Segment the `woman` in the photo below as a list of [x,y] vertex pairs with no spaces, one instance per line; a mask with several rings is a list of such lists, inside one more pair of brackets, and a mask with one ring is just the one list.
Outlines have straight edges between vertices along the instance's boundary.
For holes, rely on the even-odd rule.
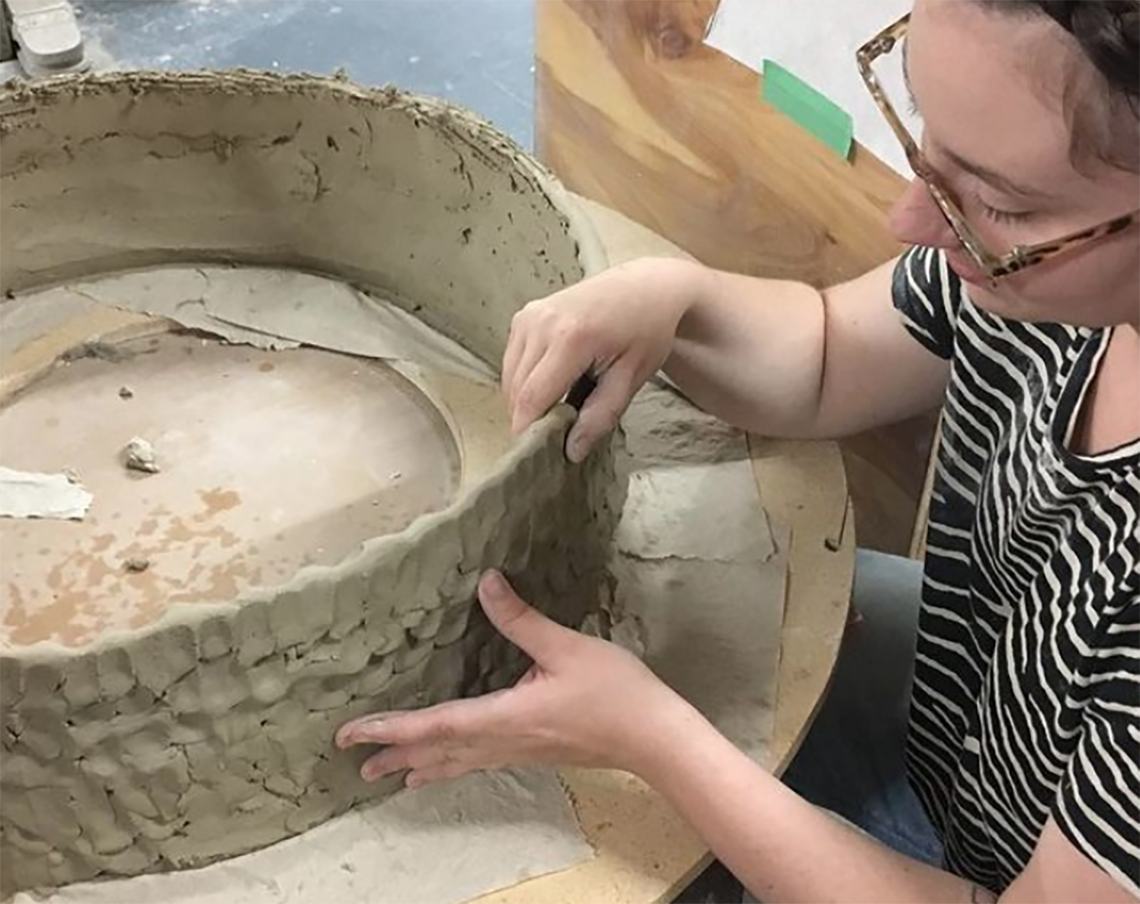
[[[1031,901],[1105,902],[1140,898],[1140,520],[1140,240],[1135,213],[1140,195],[1138,102],[1140,5],[1136,0],[966,0],[954,3],[918,0],[909,19],[865,47],[859,62],[868,73],[904,34],[909,88],[925,122],[922,145],[907,148],[918,177],[893,209],[892,228],[913,250],[854,281],[819,293],[804,285],[741,277],[675,261],[637,261],[530,305],[514,320],[502,380],[519,430],[541,415],[588,368],[601,375],[568,442],[576,460],[615,423],[639,387],[661,366],[698,405],[737,425],[768,436],[837,437],[943,405],[942,439],[914,656],[905,763],[926,824],[907,831],[934,836],[938,863],[923,862],[932,846],[912,843],[903,854],[829,817],[749,761],[637,661],[608,644],[560,628],[525,605],[497,573],[484,576],[479,595],[491,621],[535,660],[529,677],[509,691],[409,714],[359,720],[341,728],[339,745],[381,744],[362,769],[367,779],[407,768],[410,787],[476,769],[535,762],[623,768],[642,776],[697,828],[715,853],[760,900]],[[822,780],[814,756],[793,770],[816,802],[830,803]],[[849,748],[828,745],[833,761],[858,760],[870,752],[848,720]],[[893,698],[870,702],[889,722]],[[865,72],[889,119],[893,109]]]

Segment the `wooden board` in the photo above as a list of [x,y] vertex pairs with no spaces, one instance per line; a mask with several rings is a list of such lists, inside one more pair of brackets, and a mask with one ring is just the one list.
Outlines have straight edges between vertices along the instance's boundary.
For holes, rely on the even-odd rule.
[[[789,119],[760,101],[760,76],[701,42],[718,0],[545,0],[537,5],[536,119],[538,155],[572,190],[600,202],[653,229],[709,265],[754,275],[801,280],[820,287],[852,278],[901,251],[886,227],[886,213],[905,181],[871,154],[857,147],[852,162],[843,161]],[[860,544],[900,553],[907,551],[920,498],[934,419],[928,416],[844,442]]]

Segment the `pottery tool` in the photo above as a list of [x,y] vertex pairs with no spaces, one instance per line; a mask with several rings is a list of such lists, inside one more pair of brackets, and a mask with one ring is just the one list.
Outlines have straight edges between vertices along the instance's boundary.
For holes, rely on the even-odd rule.
[[579,377],[568,392],[564,402],[580,412],[586,401],[597,387],[597,378],[592,368]]

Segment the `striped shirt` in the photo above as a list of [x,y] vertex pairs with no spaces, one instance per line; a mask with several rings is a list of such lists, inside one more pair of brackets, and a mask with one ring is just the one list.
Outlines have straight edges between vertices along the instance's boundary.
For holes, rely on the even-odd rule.
[[910,780],[944,842],[947,869],[1000,893],[1025,867],[1050,816],[1073,845],[1135,896],[1140,891],[1140,439],[1097,455],[1079,455],[1069,449],[1081,409],[1112,330],[1009,321],[975,307],[940,251],[916,247],[903,256],[895,271],[892,295],[910,333],[933,353],[952,362],[932,496],[907,753]]

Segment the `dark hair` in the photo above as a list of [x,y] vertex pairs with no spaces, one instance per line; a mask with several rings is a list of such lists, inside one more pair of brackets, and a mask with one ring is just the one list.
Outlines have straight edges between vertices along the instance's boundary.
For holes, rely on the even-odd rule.
[[1086,58],[1096,67],[1107,90],[1108,105],[1094,123],[1080,105],[1066,104],[1073,122],[1074,158],[1082,157],[1091,152],[1107,163],[1133,171],[1140,171],[1140,131],[1124,127],[1118,116],[1129,116],[1140,126],[1140,0],[982,0],[989,8],[1010,13],[1047,16],[1073,37]]
[[1140,89],[1140,0],[1040,0],[1028,4],[1037,7],[1075,37],[1083,52],[1096,67],[1112,90],[1123,96],[1129,103],[1135,116]]

